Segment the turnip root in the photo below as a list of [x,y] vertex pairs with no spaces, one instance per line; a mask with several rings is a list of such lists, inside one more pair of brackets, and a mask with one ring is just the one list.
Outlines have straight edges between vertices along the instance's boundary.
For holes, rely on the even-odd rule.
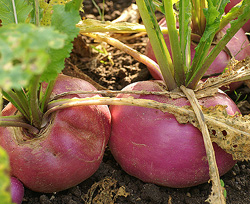
[[[246,58],[246,57],[250,55],[250,46],[249,41],[243,30],[244,29],[240,29],[230,41],[228,42],[227,47],[224,51],[220,52],[209,68],[206,72],[204,76],[216,75],[217,74],[222,73],[228,64],[231,58],[230,54],[231,55],[234,56],[236,60],[242,60]],[[146,55],[155,61],[156,61],[156,59],[151,45],[149,41],[146,47]],[[194,58],[196,45],[193,41],[193,43],[191,43],[191,60]],[[220,31],[221,32],[217,34],[217,38],[218,38],[223,35],[230,26],[231,25],[228,25]],[[234,90],[242,84],[242,82],[238,82],[230,85],[230,90]],[[169,38],[167,34],[164,34],[164,38],[167,46],[170,51],[171,51]],[[166,27],[166,20],[163,18],[159,23],[160,26]],[[155,73],[151,71],[150,70],[151,75],[156,79],[160,79],[160,77]],[[213,47],[212,45],[211,50]],[[177,26],[178,28],[178,23]]]
[[[203,139],[201,133],[197,128],[190,124],[179,124],[173,115],[168,113],[164,113],[159,110],[133,106],[110,106],[112,118],[112,130],[109,142],[109,146],[113,155],[116,160],[127,173],[140,179],[145,182],[153,183],[165,186],[179,188],[194,186],[209,181],[209,169]],[[218,92],[215,96],[204,98],[199,100],[200,104],[206,107],[218,105],[216,104],[226,105],[228,114],[232,115],[239,110],[232,100],[228,96],[222,92]],[[220,175],[224,174],[228,171],[235,165],[235,161],[233,160],[231,155],[222,150],[217,144],[213,144],[216,156],[216,159]],[[174,100],[165,96],[120,94],[116,97],[122,98],[127,97],[131,97],[143,99],[149,99],[179,106],[190,105],[187,99],[181,98]],[[164,86],[163,81],[144,81],[131,84],[123,89],[125,91],[137,90],[158,91],[162,91]]]
[[[109,138],[111,129],[111,117],[108,107],[104,105],[94,106],[81,106],[62,109],[52,113],[47,126],[40,130],[39,135],[34,135],[30,133],[25,129],[17,127],[0,127],[0,145],[6,150],[9,155],[11,168],[11,175],[20,179],[25,186],[34,191],[49,193],[66,189],[78,184],[92,175],[98,168],[102,160],[105,148]],[[53,90],[52,97],[57,94],[72,91],[91,91],[96,90],[91,84],[83,80],[63,75],[59,75]],[[10,102],[2,112],[3,116],[12,115],[16,115],[16,109]],[[93,94],[72,94],[62,98],[81,98],[93,96],[100,96]]]
[[21,204],[23,199],[24,193],[24,189],[23,185],[17,178],[13,177],[11,177],[11,194],[12,202],[16,204]]

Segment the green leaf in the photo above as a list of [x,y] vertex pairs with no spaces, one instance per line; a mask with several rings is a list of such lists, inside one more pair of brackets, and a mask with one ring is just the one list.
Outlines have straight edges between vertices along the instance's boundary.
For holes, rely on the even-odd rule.
[[67,37],[65,45],[62,49],[56,49],[58,50],[52,49],[49,52],[49,53],[51,57],[51,61],[41,78],[42,81],[49,81],[55,79],[58,74],[59,73],[63,70],[64,66],[64,62],[65,58],[69,57],[71,51],[73,47],[72,41],[73,41],[75,37],[79,34],[80,29],[76,27],[76,24],[80,21],[80,17],[79,12],[78,10],[73,9],[66,11],[65,6],[61,5],[54,5],[53,8],[53,13],[51,21],[51,26],[53,27],[60,32],[63,33],[67,34],[68,37]]
[[46,26],[50,26],[51,24],[51,19],[53,11],[53,6],[56,5],[64,5],[71,0],[51,0],[48,4],[46,1],[42,0],[40,0],[40,8],[43,9],[42,16],[43,14],[40,24]]
[[189,69],[191,58],[190,44],[191,40],[191,4],[190,0],[180,0],[179,5],[179,27],[180,43],[183,59],[183,60],[185,67],[185,71],[189,70]]
[[58,31],[54,31],[53,28],[47,27],[37,27],[32,24],[10,24],[0,28],[0,68],[0,87],[4,90],[17,89],[21,89],[21,87],[25,87],[33,76],[42,74],[45,69],[50,61],[51,61],[51,57],[48,52],[49,49],[59,49],[63,47],[65,42],[66,35],[58,33]]
[[[206,59],[208,53],[215,35],[219,28],[220,24],[220,20],[224,12],[224,9],[229,0],[207,0],[208,4],[208,8],[204,9],[204,14],[206,18],[206,27],[198,45],[195,50],[195,54],[191,67],[191,69],[188,75],[186,80],[186,84],[194,83],[194,84],[198,82],[202,76],[201,74],[194,82],[192,82],[192,81],[203,64],[205,59]],[[204,72],[203,75],[208,68],[209,67],[207,67],[201,72]]]
[[1,204],[9,204],[13,203],[11,201],[10,187],[10,183],[9,170],[10,170],[9,165],[9,161],[8,156],[5,150],[1,147],[0,148],[0,198]]
[[[11,23],[15,23],[14,11],[13,7],[12,0],[0,0],[0,18],[2,21],[2,25],[6,25]],[[15,0],[16,13],[17,17],[18,23],[24,23],[27,18],[29,14],[32,10],[32,6],[28,4],[26,0]]]
[[197,71],[197,76],[200,76],[204,74],[207,69],[212,63],[218,55],[224,48],[226,45],[233,37],[238,31],[250,18],[249,7],[250,9],[250,1],[248,0],[244,0],[241,6],[241,11],[243,12],[239,14],[237,19],[230,22],[231,23],[231,27],[228,29],[227,29],[226,33],[223,37],[216,45],[211,51],[204,62],[201,69]]
[[165,15],[166,23],[168,28],[168,32],[171,49],[173,62],[174,70],[174,74],[175,80],[178,86],[183,85],[185,82],[184,63],[180,45],[179,40],[178,32],[176,26],[176,18],[173,9],[173,4],[172,0],[164,0],[163,2],[165,11]]
[[74,0],[70,1],[70,2],[66,4],[66,11],[74,10],[78,10],[79,11],[80,10],[82,6],[83,0]]
[[154,14],[155,10],[155,6],[153,5],[152,1],[148,0],[143,1],[139,0],[136,0],[136,3],[139,9],[139,11],[146,29],[148,35],[154,52],[158,63],[167,86],[169,90],[172,90],[177,87],[177,86],[174,79],[174,69],[171,57],[165,42],[164,38]]

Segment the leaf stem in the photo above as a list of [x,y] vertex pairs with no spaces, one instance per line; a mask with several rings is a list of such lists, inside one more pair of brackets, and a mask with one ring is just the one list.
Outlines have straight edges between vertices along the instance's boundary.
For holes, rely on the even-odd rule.
[[12,0],[13,10],[14,17],[16,25],[17,24],[18,24],[17,12],[16,11],[15,0]]
[[238,31],[250,18],[250,12],[244,12],[246,13],[242,14],[240,19],[236,20],[235,21],[232,25],[231,23],[231,28],[228,29],[226,33],[223,37],[216,45],[211,51],[208,55],[204,62],[202,66],[195,75],[191,78],[187,84],[188,87],[194,89],[196,86],[198,82],[210,66],[217,56],[224,48],[226,45]]
[[38,129],[24,121],[22,116],[0,116],[0,126],[5,127],[21,127],[26,129],[31,133],[37,134],[39,131]]
[[190,0],[180,0],[179,20],[179,28],[180,44],[183,60],[184,66],[184,70],[185,74],[190,68],[191,58],[191,51],[190,47],[191,43],[191,19],[192,13],[191,4]]
[[173,10],[173,4],[172,0],[164,0],[165,17],[167,26],[168,28],[169,37],[171,48],[173,62],[174,70],[174,74],[175,80],[178,86],[179,86],[185,83],[184,63],[183,60],[180,45],[179,40],[178,31],[176,27],[176,21],[175,16]]
[[34,127],[40,128],[41,123],[42,113],[39,106],[38,93],[38,88],[40,84],[39,79],[40,81],[40,75],[35,75],[31,80],[29,92],[29,102],[31,119],[30,124],[36,126]]
[[27,104],[28,104],[27,98],[21,96],[21,91],[12,91],[14,90],[6,91],[8,92],[2,90],[3,96],[15,106],[23,115],[29,122],[30,119],[29,108]]
[[35,0],[35,22],[37,26],[40,26],[39,12],[39,1],[37,0]]
[[[235,19],[240,15],[243,13],[244,7],[245,6],[241,6],[239,7],[235,7],[231,10],[226,15],[222,17],[219,28],[219,30],[223,29],[229,22]],[[237,4],[240,5],[242,4]]]
[[40,108],[41,112],[43,113],[45,109],[46,108],[48,103],[50,99],[50,96],[53,90],[56,80],[55,78],[54,80],[53,80],[49,82],[47,87],[46,88],[45,93],[43,95],[42,99],[39,101],[41,101]]
[[149,38],[159,66],[162,73],[162,75],[167,86],[169,90],[174,90],[177,86],[177,85],[174,78],[174,68],[172,60],[169,52],[166,45],[164,38],[154,14],[154,10],[153,8],[152,1],[148,0],[136,0],[137,5],[144,24],[146,28],[147,32]]

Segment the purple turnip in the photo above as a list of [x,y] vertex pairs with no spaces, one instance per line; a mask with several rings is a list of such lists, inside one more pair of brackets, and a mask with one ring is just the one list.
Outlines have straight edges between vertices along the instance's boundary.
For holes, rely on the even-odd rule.
[[[250,43],[242,28],[240,29],[230,41],[229,41],[225,50],[219,53],[219,54],[206,72],[204,76],[211,76],[217,74],[222,73],[228,64],[231,58],[231,56],[229,55],[235,56],[236,61],[237,60],[242,60],[246,58],[246,57],[250,55]],[[149,41],[146,47],[146,55],[155,61],[156,61],[156,59],[150,43]],[[191,42],[191,60],[192,60],[195,54],[195,49],[197,45],[194,41],[192,44]],[[228,25],[222,29],[216,36],[219,38],[223,36],[228,28],[231,26],[229,25]],[[230,85],[230,90],[234,90],[242,84],[242,82],[238,82]],[[170,43],[169,38],[167,34],[164,34],[164,38],[167,46],[170,51]],[[166,27],[166,20],[163,18],[159,23],[162,27]],[[160,79],[160,77],[155,73],[151,71],[151,75],[156,79]],[[212,45],[211,50],[213,47]],[[170,54],[171,56],[171,51]]]
[[[158,110],[132,106],[110,106],[112,118],[112,132],[109,142],[109,146],[113,155],[116,160],[127,173],[140,179],[145,182],[148,182],[170,187],[175,187],[179,188],[197,185],[209,181],[208,164],[201,132],[191,124],[179,124],[173,115],[168,113],[164,113]],[[227,110],[228,114],[232,115],[239,110],[233,101],[227,95],[222,92],[218,92],[214,97],[209,97],[199,100],[200,104],[206,107],[213,106],[218,104],[227,105]],[[234,166],[235,162],[230,155],[220,148],[217,144],[213,144],[216,156],[217,163],[220,174],[223,175]],[[125,94],[119,94],[118,97],[123,98],[131,97],[143,99],[149,99],[164,103],[172,104],[178,106],[190,105],[187,99],[182,98],[174,100],[165,96]],[[126,91],[136,90],[159,91],[163,91],[164,83],[161,81],[146,81],[130,84],[122,90]]]
[[[121,93],[116,97],[121,98],[147,99],[181,107],[191,105],[187,98],[191,100],[192,94],[192,107],[197,115],[202,132],[191,124],[180,124],[173,114],[155,109],[151,109],[144,107],[111,105],[112,127],[109,147],[116,160],[127,173],[144,181],[170,187],[180,188],[194,186],[212,180],[212,184],[217,186],[216,192],[213,191],[211,196],[224,203],[224,197],[221,192],[219,175],[223,175],[235,165],[232,155],[227,153],[216,144],[211,142],[205,120],[199,105],[206,107],[221,105],[226,106],[227,114],[232,115],[239,111],[236,105],[225,93],[220,90],[214,94],[205,96],[197,100],[194,91],[200,80],[209,67],[215,72],[222,72],[231,57],[224,50],[226,44],[232,55],[239,59],[245,58],[249,53],[249,47],[238,53],[243,46],[248,45],[246,37],[242,31],[237,32],[250,17],[249,13],[245,10],[240,11],[241,22],[232,24],[229,32],[223,33],[223,38],[216,34],[220,28],[220,22],[223,15],[226,1],[215,7],[212,2],[200,1],[180,1],[178,14],[176,16],[171,1],[164,0],[162,4],[156,5],[149,1],[137,1],[137,4],[144,24],[152,46],[152,50],[147,48],[156,59],[162,74],[163,81],[144,81],[131,84],[122,89],[127,93]],[[155,6],[164,13],[168,28],[168,37],[162,35],[154,13]],[[196,34],[200,36],[197,42],[198,46],[191,44],[191,33],[190,24],[191,20],[200,19],[202,23],[196,20],[199,29]],[[170,96],[153,94],[153,92],[160,92],[164,91],[175,92],[179,88],[187,97],[174,99]],[[152,76],[158,79],[159,76],[152,67]],[[178,17],[180,24],[180,30],[176,29],[176,21]],[[152,94],[139,94],[138,91],[146,91]],[[214,39],[218,40],[211,51]],[[249,6],[249,2],[245,2],[244,7]],[[215,134],[213,130],[210,130],[210,134]],[[237,41],[239,47],[234,47]],[[216,70],[221,63],[220,70]],[[211,111],[216,114],[217,109]],[[212,10],[216,12],[210,14]]]
[[16,204],[21,204],[23,199],[24,193],[24,189],[23,185],[17,178],[13,177],[11,177],[11,194],[12,202]]
[[[26,129],[19,127],[0,127],[0,144],[7,152],[10,159],[11,175],[17,177],[27,187],[34,191],[51,193],[51,192],[64,190],[78,184],[92,175],[98,168],[102,160],[105,148],[110,135],[111,124],[111,117],[108,107],[104,105],[98,106],[94,105],[92,106],[81,106],[62,109],[52,113],[48,124],[37,134],[31,134]],[[64,92],[75,91],[91,91],[96,90],[91,84],[83,80],[63,75],[59,75],[55,84],[51,97]],[[10,102],[2,112],[3,116],[9,116],[18,114],[16,109]],[[61,98],[82,98],[100,95],[86,94],[72,94]],[[44,88],[47,85],[43,84]]]

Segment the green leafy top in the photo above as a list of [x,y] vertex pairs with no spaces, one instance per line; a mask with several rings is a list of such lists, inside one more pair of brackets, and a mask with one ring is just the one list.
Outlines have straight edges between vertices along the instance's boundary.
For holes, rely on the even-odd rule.
[[4,90],[9,90],[12,88],[17,89],[21,89],[22,87],[26,87],[33,76],[43,74],[51,60],[51,56],[49,55],[48,50],[53,50],[63,48],[67,35],[58,32],[50,27],[37,27],[31,24],[8,24],[0,29],[0,73],[1,76],[0,81],[0,86]]
[[[4,97],[13,103],[31,125],[39,128],[42,115],[51,92],[57,75],[63,70],[65,58],[69,56],[73,46],[72,41],[79,33],[79,28],[76,28],[76,25],[80,20],[79,10],[83,0],[51,0],[49,4],[41,0],[0,0],[0,17],[3,26],[0,29],[0,72],[1,76],[0,81],[0,89],[2,90]],[[42,81],[48,82],[47,90],[43,93],[37,94]],[[47,24],[43,23],[45,18]],[[36,25],[32,24],[33,21]]]
[[[16,126],[17,122],[27,128],[28,126],[31,133],[37,133],[41,125],[43,113],[45,109],[57,75],[61,72],[64,67],[64,59],[69,55],[73,46],[72,41],[79,34],[79,30],[75,25],[80,21],[79,10],[83,0],[51,0],[49,4],[42,0],[0,0],[0,19],[2,23],[0,30],[0,90],[5,98],[11,102],[18,109],[22,116],[13,117],[9,116],[0,116],[0,126]],[[8,174],[9,166],[6,152],[0,146],[0,188],[0,199],[2,203],[11,204],[11,199],[10,192],[6,192],[10,185],[10,179]],[[42,81],[48,82],[47,90],[43,93],[39,93],[40,87]],[[39,11],[43,11],[41,16]],[[0,103],[2,106],[2,97]],[[42,25],[41,27],[36,25]]]
[[[241,5],[232,9],[234,10],[223,17],[225,7],[229,0],[181,0],[178,2],[179,14],[175,15],[173,11],[173,0],[163,0],[162,3],[156,0],[144,0],[146,1],[136,0],[138,7],[153,49],[164,79],[169,91],[181,85],[184,85],[190,88],[195,88],[199,81],[216,57],[224,48],[229,41],[250,17],[249,9],[250,7],[250,0],[243,0]],[[172,58],[168,57],[170,56],[169,52],[166,48],[164,39],[154,15],[156,8],[165,14],[166,22],[168,29],[172,55]],[[200,34],[202,32],[201,38],[197,47],[191,66],[190,63],[191,21],[192,19],[192,26],[197,26],[196,34]],[[215,34],[229,22],[232,22],[231,27],[213,50],[209,53]],[[179,24],[179,39],[178,36],[178,31],[176,27],[176,23],[177,17]]]

